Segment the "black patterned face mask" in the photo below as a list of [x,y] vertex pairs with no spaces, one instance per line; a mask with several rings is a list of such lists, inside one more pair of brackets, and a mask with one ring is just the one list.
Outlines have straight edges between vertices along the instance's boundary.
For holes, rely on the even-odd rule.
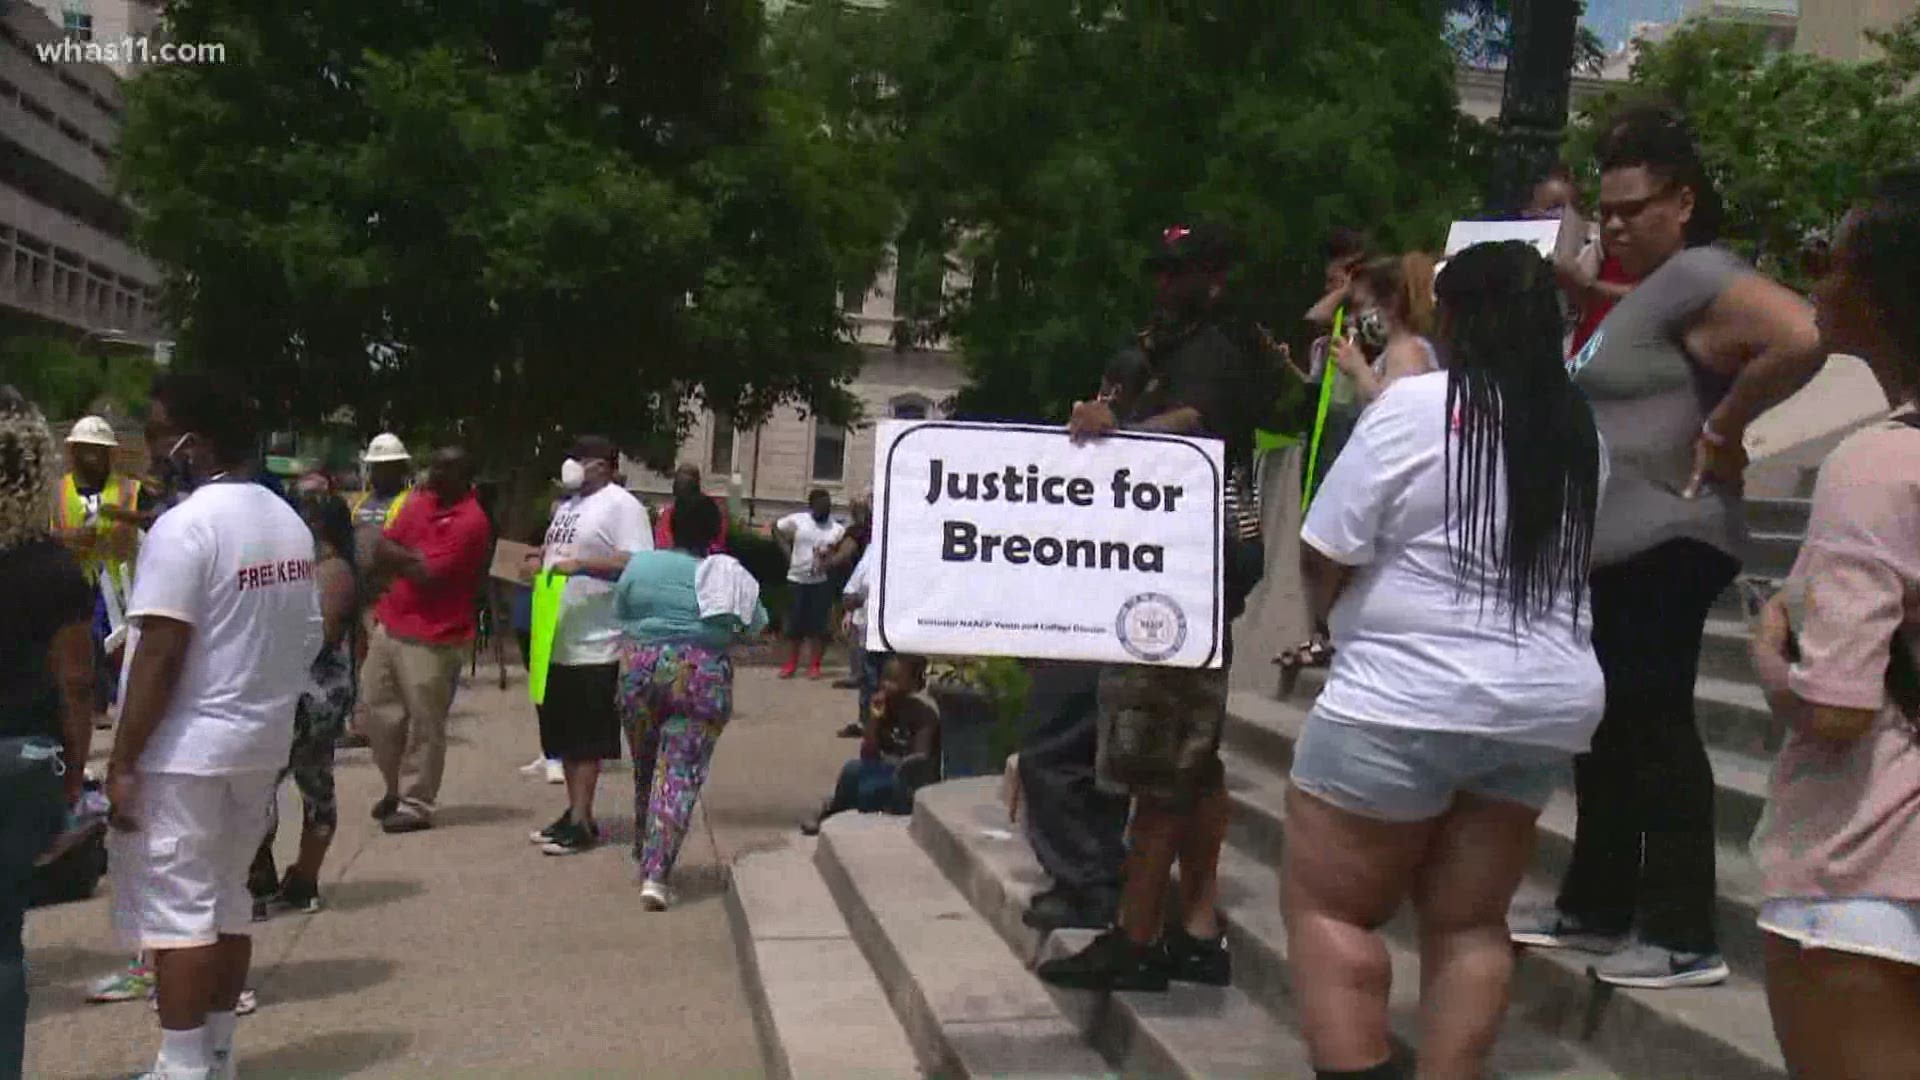
[[1378,308],[1369,308],[1358,313],[1356,320],[1356,329],[1361,342],[1371,348],[1383,348],[1388,340],[1390,331],[1385,317]]

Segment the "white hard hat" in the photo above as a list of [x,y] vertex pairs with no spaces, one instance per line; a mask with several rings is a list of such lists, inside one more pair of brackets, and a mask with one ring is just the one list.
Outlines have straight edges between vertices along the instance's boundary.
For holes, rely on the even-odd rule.
[[382,433],[372,439],[362,459],[365,464],[374,464],[388,462],[411,461],[410,455],[399,437],[390,433]]
[[112,425],[106,420],[98,416],[87,416],[76,421],[66,439],[66,443],[117,448],[119,444]]

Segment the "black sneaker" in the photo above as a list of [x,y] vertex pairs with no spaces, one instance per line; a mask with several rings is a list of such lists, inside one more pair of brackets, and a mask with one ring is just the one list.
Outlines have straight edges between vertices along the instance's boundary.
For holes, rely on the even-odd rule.
[[374,820],[383,821],[396,813],[399,807],[399,799],[394,796],[386,796],[377,801],[372,808],[370,815]]
[[1180,927],[1168,929],[1164,939],[1168,976],[1170,980],[1209,986],[1230,986],[1232,970],[1231,956],[1226,947],[1224,936],[1211,940],[1194,937]]
[[1035,971],[1043,981],[1066,988],[1100,991],[1143,992],[1163,992],[1169,987],[1162,946],[1141,946],[1131,941],[1122,930],[1115,928],[1103,933],[1081,952],[1045,962]]
[[837,731],[837,738],[858,739],[864,737],[864,726],[856,722],[850,722]]
[[389,834],[405,834],[426,831],[432,828],[431,820],[413,813],[397,811],[384,819],[382,826],[383,831]]
[[555,830],[541,849],[545,855],[560,856],[579,854],[592,850],[597,845],[598,840],[593,831],[569,821]]
[[1094,904],[1078,893],[1056,887],[1036,896],[1022,916],[1023,923],[1029,927],[1046,933],[1061,929],[1104,929],[1113,923],[1111,905]]
[[529,841],[536,846],[541,846],[547,843],[561,830],[572,824],[570,807],[547,826],[533,832],[529,834]]
[[278,902],[295,912],[316,913],[322,909],[323,905],[316,883],[306,879],[290,868],[281,880],[278,891]]

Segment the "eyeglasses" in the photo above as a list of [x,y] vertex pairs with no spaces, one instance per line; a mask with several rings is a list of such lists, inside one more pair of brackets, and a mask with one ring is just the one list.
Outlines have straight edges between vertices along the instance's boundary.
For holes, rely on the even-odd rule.
[[1640,199],[1611,202],[1601,201],[1596,209],[1599,222],[1604,224],[1617,217],[1624,223],[1633,221],[1643,214],[1651,205],[1665,198],[1674,191],[1674,186],[1669,184]]

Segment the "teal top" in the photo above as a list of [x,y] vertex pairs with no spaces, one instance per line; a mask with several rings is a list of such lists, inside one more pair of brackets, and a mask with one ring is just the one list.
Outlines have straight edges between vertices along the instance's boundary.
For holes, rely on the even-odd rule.
[[614,588],[614,610],[617,623],[628,638],[642,643],[687,642],[725,651],[739,635],[757,633],[766,627],[769,618],[763,604],[757,605],[752,626],[744,626],[733,615],[702,619],[695,584],[699,558],[681,550],[650,550],[633,554]]

